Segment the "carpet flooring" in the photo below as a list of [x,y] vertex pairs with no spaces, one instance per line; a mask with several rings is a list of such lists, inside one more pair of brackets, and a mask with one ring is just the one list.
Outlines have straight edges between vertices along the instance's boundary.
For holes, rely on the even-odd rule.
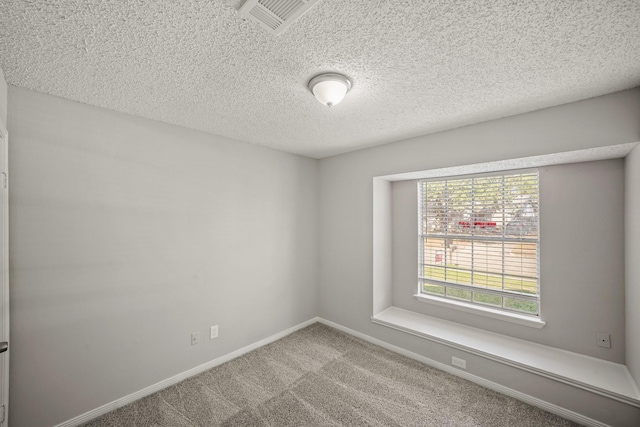
[[98,418],[88,423],[85,427],[103,427],[262,426],[266,427],[305,426],[453,426],[458,427],[573,426],[577,424],[529,405],[340,332],[324,325],[316,323],[281,339]]

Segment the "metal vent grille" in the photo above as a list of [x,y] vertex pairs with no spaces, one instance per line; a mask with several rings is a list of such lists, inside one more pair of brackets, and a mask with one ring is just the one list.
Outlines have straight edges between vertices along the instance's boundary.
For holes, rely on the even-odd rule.
[[250,20],[258,23],[269,33],[276,35],[280,33],[313,6],[319,0],[247,0],[239,10],[241,16]]

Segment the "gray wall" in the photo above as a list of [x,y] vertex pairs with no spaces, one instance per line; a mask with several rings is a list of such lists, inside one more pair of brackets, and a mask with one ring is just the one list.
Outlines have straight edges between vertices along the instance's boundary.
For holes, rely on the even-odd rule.
[[[12,175],[10,198],[12,340],[10,424],[14,427],[51,426],[317,316],[318,210],[317,161],[174,126],[93,107],[10,86],[9,99],[10,160]],[[216,340],[208,340],[208,327],[218,323],[221,336]],[[202,344],[190,346],[190,332],[201,331]]]
[[7,114],[7,92],[8,88],[6,83],[2,69],[0,69],[0,126],[6,126]]
[[625,251],[626,261],[625,265],[626,283],[626,327],[627,331],[626,350],[626,363],[628,368],[638,384],[640,384],[640,147],[636,147],[625,159],[626,186],[625,191],[625,238]]
[[[624,159],[612,160],[551,166],[539,168],[540,184],[540,212],[541,318],[548,323],[543,329],[537,329],[423,303],[413,297],[417,288],[417,198],[416,181],[400,181],[392,183],[393,211],[393,305],[399,307],[507,335],[623,364],[625,351],[624,322]],[[596,345],[596,332],[609,332],[612,338],[612,349],[604,349]]]
[[[451,350],[404,333],[373,324],[370,319],[373,305],[372,288],[372,177],[377,176],[515,158],[640,141],[640,88],[592,99],[484,123],[320,160],[321,251],[320,284],[320,316],[360,332],[421,354],[443,363],[450,364]],[[540,389],[528,390],[533,395],[595,417],[602,417],[613,410],[569,401],[567,395],[547,396]],[[508,376],[500,377],[505,366],[495,365],[482,369],[467,361],[468,371],[488,379],[495,378],[505,386],[524,391],[525,385]]]

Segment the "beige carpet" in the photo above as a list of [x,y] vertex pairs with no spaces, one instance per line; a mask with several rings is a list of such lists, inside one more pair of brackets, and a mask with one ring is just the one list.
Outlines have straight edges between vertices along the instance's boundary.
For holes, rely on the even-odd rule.
[[271,426],[275,427],[294,426],[484,426],[489,427],[540,426],[576,426],[576,424],[511,398],[347,335],[321,324],[316,323],[277,341],[96,419],[85,425],[90,427],[120,426]]

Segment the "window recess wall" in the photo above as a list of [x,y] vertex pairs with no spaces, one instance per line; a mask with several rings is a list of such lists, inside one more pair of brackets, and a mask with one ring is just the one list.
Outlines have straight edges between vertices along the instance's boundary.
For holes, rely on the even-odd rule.
[[[396,181],[391,184],[392,224],[392,305],[397,307],[525,340],[619,363],[624,363],[624,311],[620,309],[624,304],[624,164],[622,159],[605,160],[539,167],[540,187],[540,319],[547,323],[543,329],[537,329],[420,302],[414,298],[418,266],[417,203],[415,180]],[[605,349],[598,347],[595,342],[596,333],[606,331],[617,337],[615,348]]]

